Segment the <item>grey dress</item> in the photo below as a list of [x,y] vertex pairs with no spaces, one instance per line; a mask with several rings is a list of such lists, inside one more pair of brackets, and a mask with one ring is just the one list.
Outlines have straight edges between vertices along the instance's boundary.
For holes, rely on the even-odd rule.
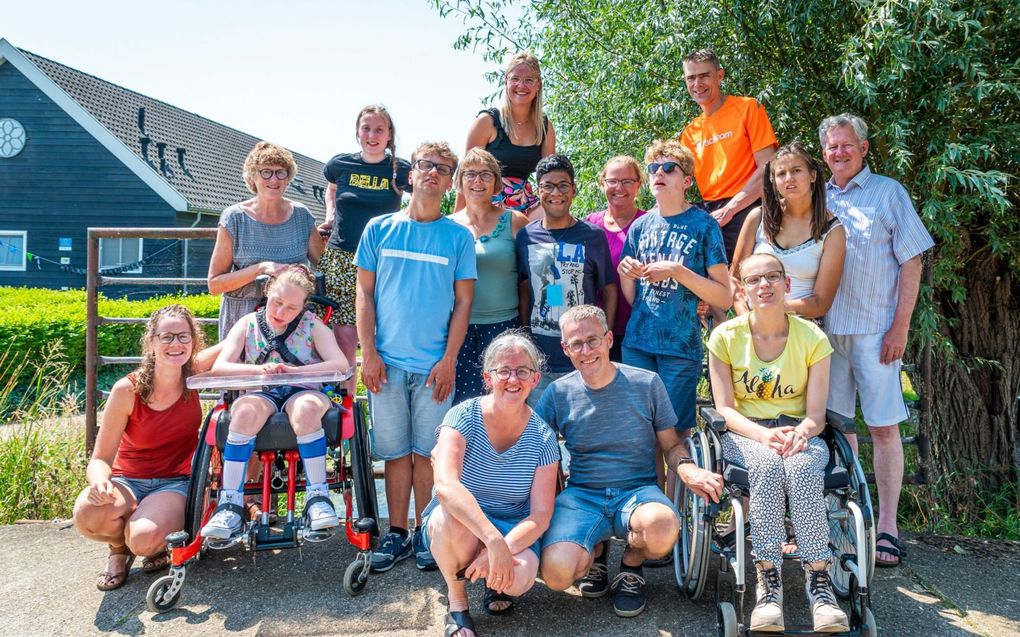
[[[220,217],[219,225],[229,233],[232,239],[233,257],[232,272],[263,261],[288,264],[307,263],[309,238],[316,224],[314,217],[304,205],[294,202],[292,215],[281,224],[268,224],[257,221],[244,211],[238,203],[225,209]],[[222,294],[219,318],[219,337],[221,341],[225,338],[231,327],[244,315],[254,311],[261,296],[259,287],[254,281],[236,289]]]

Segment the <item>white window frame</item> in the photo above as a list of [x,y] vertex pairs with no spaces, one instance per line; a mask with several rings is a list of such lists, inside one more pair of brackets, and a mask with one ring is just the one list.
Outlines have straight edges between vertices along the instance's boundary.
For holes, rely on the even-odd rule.
[[[143,238],[120,238],[114,237],[112,238],[100,238],[99,243],[99,267],[100,271],[106,268],[114,268],[124,264],[126,262],[121,262],[117,264],[104,264],[103,254],[104,250],[104,243],[112,241],[120,241],[122,246],[125,241],[138,241],[138,258],[139,262],[143,258],[144,242]],[[137,268],[124,271],[124,273],[142,273],[142,267],[140,264]]]
[[17,230],[0,230],[0,239],[7,237],[20,237],[22,242],[20,253],[21,261],[20,265],[0,263],[0,271],[27,271],[27,231]]

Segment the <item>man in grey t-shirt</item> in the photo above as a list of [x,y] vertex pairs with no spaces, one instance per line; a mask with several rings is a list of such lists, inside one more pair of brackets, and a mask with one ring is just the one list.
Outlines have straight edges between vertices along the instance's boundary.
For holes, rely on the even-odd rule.
[[[717,503],[723,484],[721,476],[694,466],[682,442],[688,432],[675,430],[678,420],[661,379],[652,372],[611,362],[609,355],[613,337],[602,309],[584,304],[567,310],[559,319],[563,349],[577,371],[553,382],[539,401],[535,411],[563,437],[571,457],[568,487],[557,496],[553,518],[542,542],[541,575],[552,590],[565,590],[581,577],[580,589],[584,597],[599,597],[612,590],[615,613],[623,617],[637,616],[645,607],[645,582],[642,571],[643,560],[660,558],[671,551],[680,527],[672,504],[657,485],[655,467],[656,441],[664,449],[668,464],[692,491]],[[619,574],[609,583],[605,541],[613,535],[627,540]]]

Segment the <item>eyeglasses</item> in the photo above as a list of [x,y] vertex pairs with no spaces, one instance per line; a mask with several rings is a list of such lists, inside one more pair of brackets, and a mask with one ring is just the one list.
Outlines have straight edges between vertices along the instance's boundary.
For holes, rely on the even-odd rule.
[[750,275],[742,278],[742,281],[745,286],[753,287],[759,284],[763,278],[770,284],[774,284],[785,278],[785,272],[779,270],[775,270],[762,274]]
[[603,182],[606,186],[612,187],[623,186],[628,188],[639,182],[634,179],[620,179],[611,178],[607,179],[604,179]]
[[414,162],[413,166],[418,170],[424,173],[428,173],[434,168],[439,175],[446,176],[452,175],[453,167],[446,164],[442,164],[423,159],[419,159]]
[[495,174],[491,171],[464,171],[462,174],[462,181],[472,181],[479,180],[485,183],[489,183],[493,182],[495,178]]
[[574,354],[581,353],[586,345],[590,350],[594,350],[600,347],[603,343],[605,339],[604,337],[609,333],[608,330],[600,336],[591,336],[583,340],[576,340],[562,343],[563,348]]
[[[654,162],[647,165],[647,171],[649,175],[655,174],[661,168],[665,174],[669,174],[680,167],[678,163],[673,161],[668,161],[664,162]],[[680,173],[683,173],[682,168]]]
[[492,374],[500,381],[508,381],[511,376],[516,376],[517,379],[521,381],[527,381],[537,370],[527,367],[510,368],[506,367],[499,368],[487,370]]
[[539,79],[530,77],[522,78],[515,76],[509,76],[508,79],[509,84],[514,85],[518,85],[523,84],[525,87],[530,88],[534,87],[538,83]]
[[169,344],[173,343],[175,339],[184,344],[189,344],[192,340],[192,332],[186,332],[176,333],[168,332],[156,334],[156,337],[161,344]]
[[542,182],[538,184],[539,191],[545,193],[550,194],[557,191],[563,194],[568,193],[573,185],[573,183],[568,181],[558,183]]
[[289,176],[289,171],[286,169],[259,169],[259,175],[265,180],[269,180],[275,176],[279,180],[286,180]]

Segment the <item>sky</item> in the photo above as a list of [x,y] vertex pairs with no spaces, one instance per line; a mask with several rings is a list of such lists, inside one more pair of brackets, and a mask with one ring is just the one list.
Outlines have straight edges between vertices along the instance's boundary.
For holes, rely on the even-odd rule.
[[395,120],[398,155],[406,158],[421,141],[447,141],[459,155],[463,152],[467,129],[485,99],[499,88],[486,82],[483,73],[497,69],[476,53],[453,50],[452,44],[464,29],[457,19],[441,18],[429,0],[294,0],[288,1],[184,0],[98,0],[91,2],[60,0],[13,0],[0,18],[0,36],[15,46],[323,161],[338,153],[359,150],[354,136],[356,115],[366,104],[385,103]]

